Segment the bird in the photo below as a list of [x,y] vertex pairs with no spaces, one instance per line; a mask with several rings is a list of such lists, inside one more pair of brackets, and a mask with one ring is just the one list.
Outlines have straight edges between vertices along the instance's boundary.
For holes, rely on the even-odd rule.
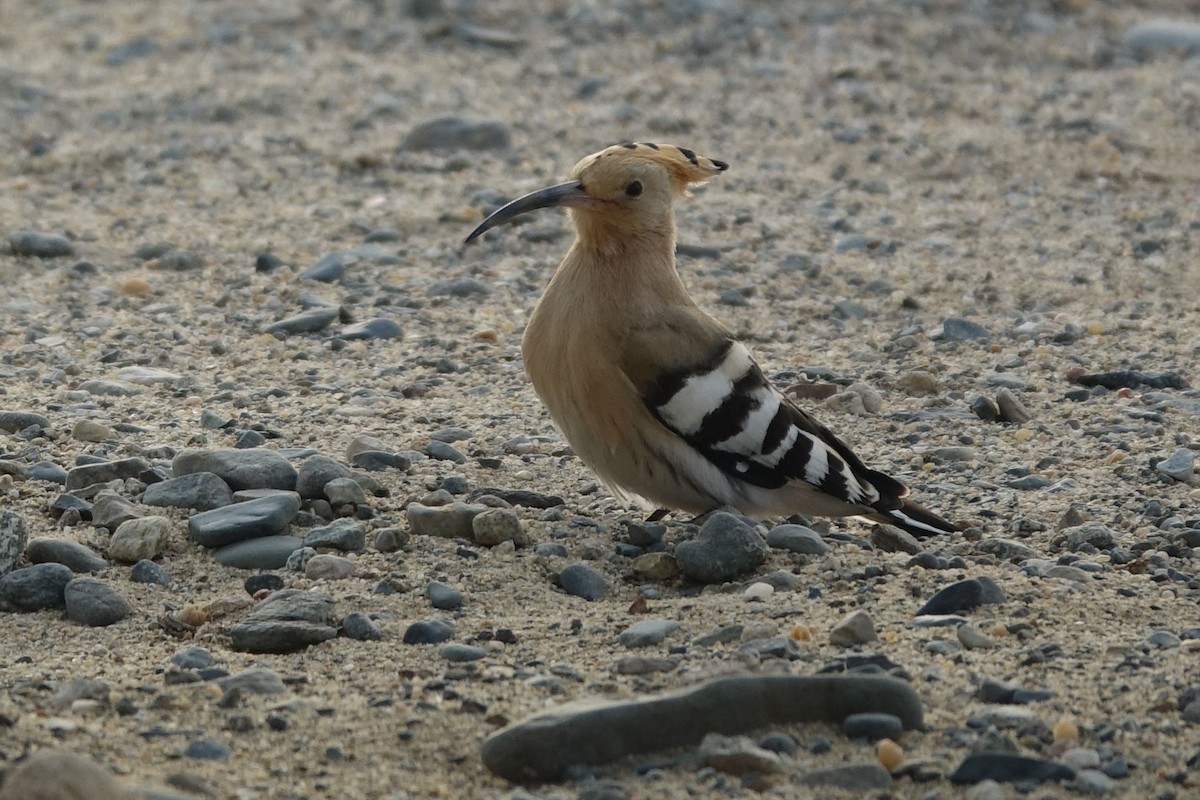
[[676,267],[675,201],[689,195],[688,189],[728,170],[728,164],[675,145],[628,141],[587,156],[574,165],[568,180],[521,196],[488,215],[466,238],[467,245],[489,230],[539,208],[566,207],[577,235],[529,317],[522,339],[522,360],[532,386],[577,456],[623,501],[640,500],[658,509],[652,520],[674,511],[703,516],[728,508],[755,519],[794,516],[861,517],[894,525],[920,538],[958,531],[956,526],[908,498],[909,489],[896,478],[867,467],[847,444],[770,383],[746,346],[691,298]]

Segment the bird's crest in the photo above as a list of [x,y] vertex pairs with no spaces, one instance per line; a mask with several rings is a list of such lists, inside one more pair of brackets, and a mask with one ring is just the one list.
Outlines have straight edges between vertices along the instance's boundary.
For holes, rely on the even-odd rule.
[[670,144],[640,143],[628,142],[611,146],[599,152],[586,157],[577,164],[572,172],[573,177],[580,178],[586,170],[606,167],[609,161],[616,167],[633,162],[648,162],[661,166],[668,173],[673,191],[677,194],[685,194],[688,186],[705,182],[714,176],[728,169],[728,163],[700,155],[690,149]]

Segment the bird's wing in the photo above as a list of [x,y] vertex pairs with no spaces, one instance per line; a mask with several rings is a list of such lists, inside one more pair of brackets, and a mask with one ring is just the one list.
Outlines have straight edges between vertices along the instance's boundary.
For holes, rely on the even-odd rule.
[[900,505],[908,490],[901,482],[866,467],[850,448],[771,385],[745,347],[699,309],[676,311],[632,335],[625,349],[627,371],[654,417],[726,474],[761,488],[775,489],[799,480],[848,504],[869,507]]

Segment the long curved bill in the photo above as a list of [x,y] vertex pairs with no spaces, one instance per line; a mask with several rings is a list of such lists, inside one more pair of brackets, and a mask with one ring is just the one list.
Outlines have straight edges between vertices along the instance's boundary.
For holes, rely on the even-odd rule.
[[484,220],[467,236],[463,244],[468,244],[490,229],[508,222],[521,215],[534,210],[550,207],[593,207],[597,202],[585,192],[581,182],[577,180],[559,184],[538,190],[511,201],[493,213]]

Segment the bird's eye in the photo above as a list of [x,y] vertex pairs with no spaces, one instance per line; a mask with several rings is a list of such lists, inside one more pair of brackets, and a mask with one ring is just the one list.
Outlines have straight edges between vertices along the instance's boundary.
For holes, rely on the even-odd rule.
[[633,181],[626,186],[625,193],[628,197],[635,198],[641,195],[643,191],[643,187],[641,181]]

